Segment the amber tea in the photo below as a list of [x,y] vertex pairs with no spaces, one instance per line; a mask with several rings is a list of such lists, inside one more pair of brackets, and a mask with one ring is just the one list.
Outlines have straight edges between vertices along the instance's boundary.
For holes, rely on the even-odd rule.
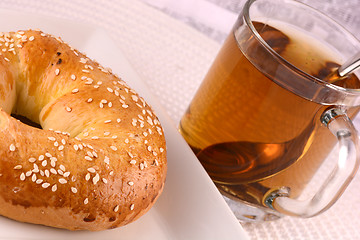
[[[261,64],[269,64],[259,50],[260,43],[253,36],[241,41],[247,41],[249,46],[245,54],[240,50],[235,34],[230,34],[222,48],[180,123],[180,132],[192,148],[200,161],[220,190],[230,196],[255,204],[264,205],[264,199],[268,193],[284,185],[291,190],[291,197],[298,196],[336,143],[336,139],[319,120],[322,113],[329,107],[298,95],[274,81],[280,73],[270,75],[255,67],[250,60],[255,59]],[[295,28],[274,22],[270,25],[257,22],[252,22],[257,31],[269,46],[285,59],[299,69],[308,74],[327,81],[327,77],[339,66],[340,59],[335,51],[318,40]],[[345,78],[332,80],[333,84],[346,88],[359,89],[360,85],[359,79],[353,74]],[[349,117],[354,117],[359,108],[352,107],[347,110]],[[263,66],[275,69],[278,66]],[[274,61],[270,64],[280,64]]]

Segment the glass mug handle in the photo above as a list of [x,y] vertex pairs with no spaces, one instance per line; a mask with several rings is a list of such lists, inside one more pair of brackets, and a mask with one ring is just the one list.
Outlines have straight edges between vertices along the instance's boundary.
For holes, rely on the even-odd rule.
[[352,123],[352,122],[342,110],[338,108],[331,108],[324,112],[321,117],[322,122],[337,138],[339,142],[339,158],[336,166],[319,189],[312,198],[302,201],[289,198],[290,192],[288,187],[283,187],[269,194],[264,203],[269,207],[283,214],[304,217],[311,217],[321,213],[331,207],[342,194],[354,176],[359,166],[359,155],[360,157],[358,135]]

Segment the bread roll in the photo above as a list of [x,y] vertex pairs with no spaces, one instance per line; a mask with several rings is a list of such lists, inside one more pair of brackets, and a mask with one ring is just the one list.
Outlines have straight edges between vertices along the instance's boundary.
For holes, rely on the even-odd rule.
[[[127,224],[138,218],[150,209],[163,189],[167,170],[165,137],[160,122],[149,105],[132,89],[122,80],[98,64],[59,39],[39,31],[29,30],[6,33],[0,33],[0,215],[19,221],[73,230],[88,230],[95,231],[113,228]],[[40,124],[41,128],[32,127],[10,116],[10,114],[23,116],[35,123]]]

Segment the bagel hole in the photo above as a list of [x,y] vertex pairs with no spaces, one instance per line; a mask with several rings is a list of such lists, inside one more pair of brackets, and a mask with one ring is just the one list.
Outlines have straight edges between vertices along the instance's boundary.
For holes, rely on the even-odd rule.
[[11,114],[12,117],[20,121],[25,124],[30,126],[33,127],[40,129],[42,129],[41,125],[32,121],[29,119],[21,115],[13,114]]

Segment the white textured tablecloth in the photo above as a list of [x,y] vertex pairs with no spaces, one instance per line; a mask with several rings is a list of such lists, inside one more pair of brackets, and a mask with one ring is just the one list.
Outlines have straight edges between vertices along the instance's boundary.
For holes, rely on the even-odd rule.
[[[151,91],[156,95],[176,125],[185,110],[217,52],[223,37],[223,33],[216,31],[210,34],[213,40],[203,34],[208,29],[206,25],[197,26],[191,19],[187,19],[191,27],[167,15],[169,9],[162,9],[160,4],[168,1],[156,1],[158,10],[138,1],[118,0],[114,1],[98,0],[61,0],[56,1],[46,0],[35,0],[31,1],[19,0],[1,0],[0,8],[36,13],[44,15],[84,22],[105,29],[117,44],[146,83]],[[242,225],[252,239],[360,239],[360,180],[359,173],[343,196],[330,210],[319,216],[309,219],[302,219],[286,217],[277,221],[261,223],[248,223]],[[359,22],[358,19],[350,19],[349,26],[355,29]],[[334,14],[340,18],[346,18],[352,15],[340,14],[344,11],[338,11]],[[346,6],[359,6],[357,5],[348,5],[357,1],[343,1]],[[230,21],[234,15],[230,13],[226,21]],[[329,4],[341,1],[335,0],[328,0]],[[180,12],[175,12],[175,17],[181,17]],[[205,30],[201,33],[192,27]],[[321,1],[313,1],[314,4],[321,4]],[[236,3],[235,7],[239,8],[240,4]],[[143,0],[148,3],[152,0]],[[209,0],[210,3],[216,0]]]

